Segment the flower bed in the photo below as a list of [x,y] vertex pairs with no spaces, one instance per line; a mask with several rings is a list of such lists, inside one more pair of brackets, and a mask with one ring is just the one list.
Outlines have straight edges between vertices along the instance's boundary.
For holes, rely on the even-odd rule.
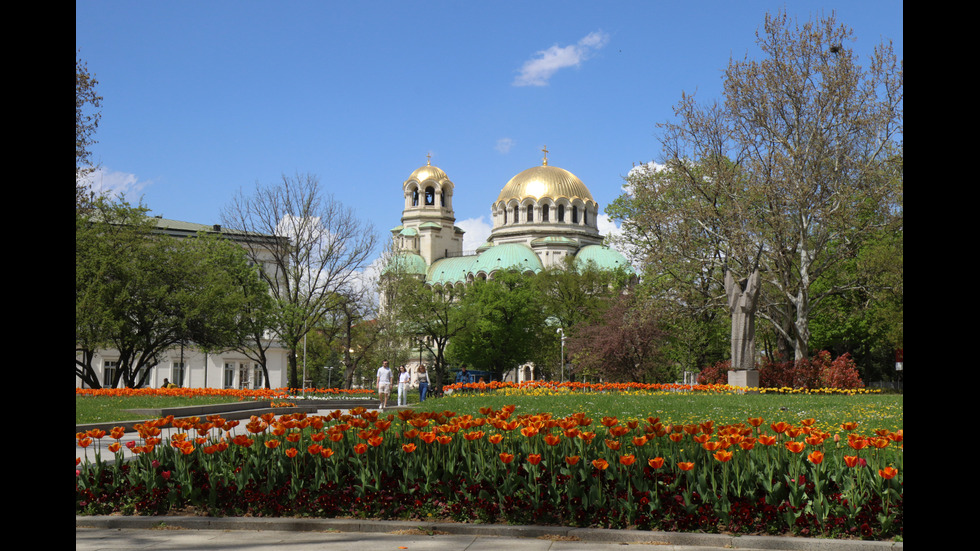
[[[846,423],[834,435],[818,429],[811,418],[794,425],[757,418],[723,426],[710,422],[669,426],[654,418],[621,422],[615,416],[592,420],[582,413],[554,419],[548,414],[514,416],[514,408],[482,409],[479,416],[403,411],[385,416],[359,408],[326,416],[267,415],[242,424],[217,417],[155,420],[138,426],[139,438],[122,446],[123,430],[77,433],[78,445],[88,446],[96,439],[115,439],[108,448],[113,458],[76,459],[76,514],[163,514],[191,507],[211,516],[298,516],[438,520],[651,529],[655,530],[783,534],[884,539],[903,535],[903,431],[860,431],[855,423]],[[163,426],[175,427],[167,439],[160,437]]]

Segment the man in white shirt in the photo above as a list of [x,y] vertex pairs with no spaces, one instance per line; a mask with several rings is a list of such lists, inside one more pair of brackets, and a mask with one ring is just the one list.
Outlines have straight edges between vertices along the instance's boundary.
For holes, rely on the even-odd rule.
[[382,366],[377,369],[377,379],[376,384],[378,391],[382,409],[386,408],[388,398],[390,393],[392,373],[388,365],[388,361],[384,360]]

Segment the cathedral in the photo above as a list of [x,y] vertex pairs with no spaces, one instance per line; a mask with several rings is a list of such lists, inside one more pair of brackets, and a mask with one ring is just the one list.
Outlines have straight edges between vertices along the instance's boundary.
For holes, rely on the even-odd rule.
[[519,271],[523,273],[537,273],[547,268],[563,265],[568,256],[577,264],[593,263],[601,269],[633,269],[623,255],[604,245],[597,226],[599,206],[584,183],[570,171],[548,164],[546,148],[542,164],[522,171],[507,182],[491,205],[492,230],[488,239],[472,254],[463,254],[463,230],[455,225],[453,198],[456,186],[442,169],[427,163],[413,172],[403,183],[404,205],[400,225],[391,230],[394,255],[387,268],[425,280],[427,284],[447,286],[464,285],[478,278],[491,279],[497,270]]

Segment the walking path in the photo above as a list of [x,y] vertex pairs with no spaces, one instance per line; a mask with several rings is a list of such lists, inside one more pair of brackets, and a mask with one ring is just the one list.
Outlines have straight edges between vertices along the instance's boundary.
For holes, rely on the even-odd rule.
[[[549,526],[525,526],[397,521],[373,521],[353,519],[327,519],[159,516],[153,517],[103,516],[76,516],[76,551],[129,550],[226,551],[230,550],[269,551],[358,550],[463,551],[613,551],[626,545],[666,551],[716,551],[720,549],[807,551],[878,551],[904,549],[901,543],[780,537],[590,529]],[[96,452],[111,460],[113,454],[104,448],[115,440],[107,437],[85,448],[76,445],[76,456],[94,462]],[[131,429],[122,439],[122,443],[139,438]],[[338,408],[330,407],[316,411],[316,415],[327,415]],[[162,437],[167,438],[174,429],[164,427]],[[232,432],[245,430],[243,422]],[[82,425],[76,431],[87,430]]]

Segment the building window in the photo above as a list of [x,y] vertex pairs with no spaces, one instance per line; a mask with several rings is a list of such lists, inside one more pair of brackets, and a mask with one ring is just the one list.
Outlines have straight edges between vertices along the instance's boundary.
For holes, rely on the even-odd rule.
[[572,211],[572,223],[577,225],[578,221],[578,213],[577,206],[573,206]]
[[565,220],[565,215],[564,217],[565,211],[565,206],[563,205],[558,205],[558,222],[562,222],[562,224]]
[[507,215],[507,210],[505,207],[503,210],[503,224],[506,225],[508,216]]
[[514,223],[518,223],[519,219],[519,215],[520,209],[519,211],[519,206],[515,205],[514,208]]
[[223,380],[223,387],[226,389],[230,389],[234,388],[235,367],[235,363],[224,363]]
[[106,360],[103,365],[103,386],[111,388],[113,384],[118,367],[118,361],[114,361]]
[[177,385],[179,387],[183,387],[185,383],[184,382],[186,367],[185,363],[181,362],[173,362],[171,368],[171,373],[170,382]]
[[256,363],[253,366],[253,388],[261,388],[264,384],[263,372],[260,365]]
[[412,192],[412,204],[413,208],[418,206],[419,198],[419,194],[418,189],[414,189]]
[[529,223],[533,222],[533,205],[528,204],[526,208],[527,220],[525,220]]
[[549,220],[549,205],[546,204],[542,206],[542,221],[544,222],[548,222]]
[[587,226],[588,224],[588,212],[587,207],[583,209],[583,224]]
[[430,186],[425,189],[425,206],[434,206],[434,195],[435,197],[434,189]]

